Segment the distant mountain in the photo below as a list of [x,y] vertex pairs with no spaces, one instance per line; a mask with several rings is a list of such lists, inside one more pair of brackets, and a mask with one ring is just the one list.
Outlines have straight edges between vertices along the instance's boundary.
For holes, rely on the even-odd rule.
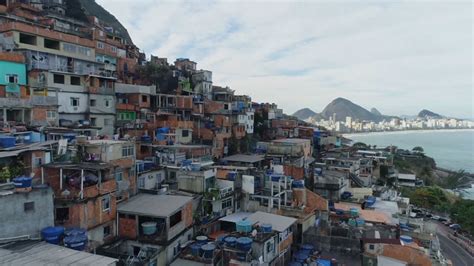
[[295,112],[292,116],[293,116],[301,120],[305,120],[316,115],[317,113],[312,110],[308,108],[304,108]]
[[369,111],[373,114],[379,116],[384,116],[375,108],[373,108]]
[[346,99],[342,98],[337,98],[327,105],[321,113],[322,116],[326,119],[328,119],[334,115],[332,114],[336,114],[335,121],[345,121],[346,117],[350,116],[354,120],[358,119],[362,121],[362,120],[378,122],[383,120],[385,116],[375,114],[360,106]]
[[418,114],[418,118],[433,118],[438,119],[443,118],[443,116],[439,114],[433,112],[425,109],[422,109]]

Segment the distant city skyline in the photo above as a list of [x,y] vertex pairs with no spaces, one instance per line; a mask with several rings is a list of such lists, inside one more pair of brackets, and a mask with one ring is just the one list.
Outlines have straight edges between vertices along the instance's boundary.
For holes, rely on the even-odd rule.
[[187,57],[197,62],[199,68],[212,70],[215,85],[228,86],[240,93],[250,95],[254,101],[277,103],[288,115],[306,106],[319,113],[329,102],[338,97],[344,97],[368,109],[375,107],[385,115],[415,115],[423,108],[446,116],[474,119],[472,31],[472,5],[471,1],[459,2],[410,2],[388,1],[365,2],[343,1],[311,1],[295,3],[281,1],[269,2],[172,1],[166,2],[147,0],[139,1],[111,0],[96,1],[117,17],[128,30],[135,44],[147,53],[166,58],[172,63],[176,57]]

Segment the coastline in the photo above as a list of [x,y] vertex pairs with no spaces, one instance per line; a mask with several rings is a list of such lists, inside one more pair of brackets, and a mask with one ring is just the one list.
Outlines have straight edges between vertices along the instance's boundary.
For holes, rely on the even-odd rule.
[[342,133],[341,135],[346,138],[350,136],[376,135],[394,134],[411,133],[417,133],[438,132],[457,132],[474,131],[474,128],[455,128],[451,129],[417,129],[401,130],[379,131],[356,132],[348,133]]

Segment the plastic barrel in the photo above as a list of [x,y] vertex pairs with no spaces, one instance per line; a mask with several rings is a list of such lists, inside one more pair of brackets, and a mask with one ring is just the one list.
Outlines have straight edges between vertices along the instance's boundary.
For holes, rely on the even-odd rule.
[[46,241],[47,243],[54,244],[58,245],[60,243],[60,239],[64,232],[64,227],[47,227],[41,230],[42,239]]

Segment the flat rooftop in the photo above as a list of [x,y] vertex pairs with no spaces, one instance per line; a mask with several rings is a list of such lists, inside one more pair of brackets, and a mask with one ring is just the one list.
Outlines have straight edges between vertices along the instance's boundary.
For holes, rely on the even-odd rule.
[[125,213],[145,216],[162,217],[169,217],[182,207],[193,199],[193,197],[173,195],[158,195],[144,194],[140,194],[131,198],[127,201],[118,205],[117,210],[119,212]]
[[101,266],[116,265],[118,261],[117,259],[81,251],[78,251],[61,246],[35,241],[20,241],[0,248],[0,265],[29,265],[33,266],[44,265],[90,265]]
[[223,221],[235,223],[242,220],[248,220],[252,222],[252,224],[260,224],[258,225],[267,224],[271,224],[274,231],[282,232],[295,223],[297,219],[289,217],[263,212],[258,211],[253,213],[245,212],[239,212],[220,218],[219,221]]
[[248,163],[256,163],[264,160],[265,156],[264,155],[254,154],[248,154],[250,155],[244,154],[237,154],[229,156],[228,156],[221,159],[223,161],[237,162]]

